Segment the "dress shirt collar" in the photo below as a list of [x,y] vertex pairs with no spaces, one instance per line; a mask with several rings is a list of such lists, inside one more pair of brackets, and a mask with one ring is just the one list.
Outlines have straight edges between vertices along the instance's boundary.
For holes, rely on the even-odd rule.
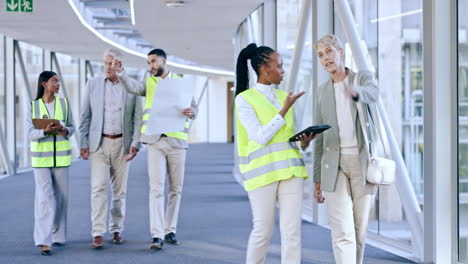
[[105,82],[109,82],[113,84],[116,84],[120,82],[119,78],[116,78],[118,79],[114,82],[112,82],[109,78],[105,77]]

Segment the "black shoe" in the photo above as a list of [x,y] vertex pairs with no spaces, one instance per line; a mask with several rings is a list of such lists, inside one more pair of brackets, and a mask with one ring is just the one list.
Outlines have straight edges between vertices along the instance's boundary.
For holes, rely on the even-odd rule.
[[57,247],[62,247],[66,245],[63,243],[58,242],[54,242],[52,245],[52,246]]
[[115,244],[122,244],[124,242],[124,238],[121,236],[119,232],[117,232],[113,233],[112,243],[113,242]]
[[50,250],[41,250],[41,255],[46,256],[51,256],[52,255],[52,251]]
[[49,256],[52,255],[52,252],[49,247],[42,246],[41,249],[41,255],[45,256]]
[[167,243],[175,245],[179,245],[179,243],[177,239],[176,238],[175,233],[172,232],[170,233],[165,236],[165,240]]
[[153,238],[153,241],[150,246],[150,249],[159,250],[161,250],[163,246],[163,240],[159,238]]

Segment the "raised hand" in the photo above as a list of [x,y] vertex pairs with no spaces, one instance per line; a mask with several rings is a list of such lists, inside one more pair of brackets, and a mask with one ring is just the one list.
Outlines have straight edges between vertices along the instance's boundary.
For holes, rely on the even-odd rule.
[[188,108],[184,109],[182,113],[189,118],[192,118],[194,116],[194,112],[192,108]]
[[288,95],[285,100],[283,107],[280,112],[280,115],[284,117],[290,108],[296,101],[299,98],[306,93],[303,91],[293,95],[294,94],[290,91],[288,94]]
[[345,90],[345,93],[348,97],[353,98],[357,97],[358,93],[356,87],[354,86],[355,85],[350,83],[346,84],[345,82],[344,86]]
[[118,60],[119,59],[114,59],[112,62],[112,69],[116,71],[118,73],[119,73],[123,72],[123,66],[122,61]]

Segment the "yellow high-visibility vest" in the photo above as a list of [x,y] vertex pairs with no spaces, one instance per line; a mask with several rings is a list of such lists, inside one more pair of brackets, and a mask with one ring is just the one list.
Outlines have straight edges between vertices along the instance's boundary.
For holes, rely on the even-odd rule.
[[[150,118],[150,113],[153,106],[153,103],[159,77],[152,76],[147,78],[146,83],[146,93],[145,104],[143,112],[143,118],[142,116],[143,123],[141,129],[141,133],[146,135],[147,126]],[[189,120],[187,119],[185,126],[183,130],[178,132],[165,133],[167,136],[179,139],[188,140]],[[182,77],[173,74],[172,78],[180,78]]]
[[[284,180],[294,177],[308,178],[307,171],[301,154],[295,142],[289,142],[289,138],[294,135],[294,123],[293,108],[289,110],[285,117],[286,124],[279,130],[267,144],[263,145],[249,139],[246,131],[239,119],[237,106],[236,113],[237,129],[236,127],[239,168],[243,178],[244,187],[246,191],[250,191],[277,181]],[[238,95],[246,99],[249,104],[253,107],[261,124],[264,125],[270,122],[278,113],[278,109],[267,100],[268,99],[255,89],[248,89]],[[275,89],[275,94],[279,102],[283,103],[288,95],[286,92]]]
[[[54,135],[49,135],[41,139],[32,140],[30,146],[32,162],[32,167],[37,168],[63,167],[67,167],[71,165],[72,155],[72,149],[69,140],[66,136]],[[55,103],[54,118],[67,124],[69,110],[68,101],[63,98],[55,97]],[[35,101],[32,101],[32,118],[43,118],[45,117],[50,118],[47,108],[41,98]]]

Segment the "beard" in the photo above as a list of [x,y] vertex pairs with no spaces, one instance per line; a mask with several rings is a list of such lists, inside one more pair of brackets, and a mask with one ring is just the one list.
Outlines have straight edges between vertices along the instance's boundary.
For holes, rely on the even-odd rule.
[[164,72],[164,70],[161,66],[159,69],[158,67],[156,74],[153,75],[156,77],[160,77]]

